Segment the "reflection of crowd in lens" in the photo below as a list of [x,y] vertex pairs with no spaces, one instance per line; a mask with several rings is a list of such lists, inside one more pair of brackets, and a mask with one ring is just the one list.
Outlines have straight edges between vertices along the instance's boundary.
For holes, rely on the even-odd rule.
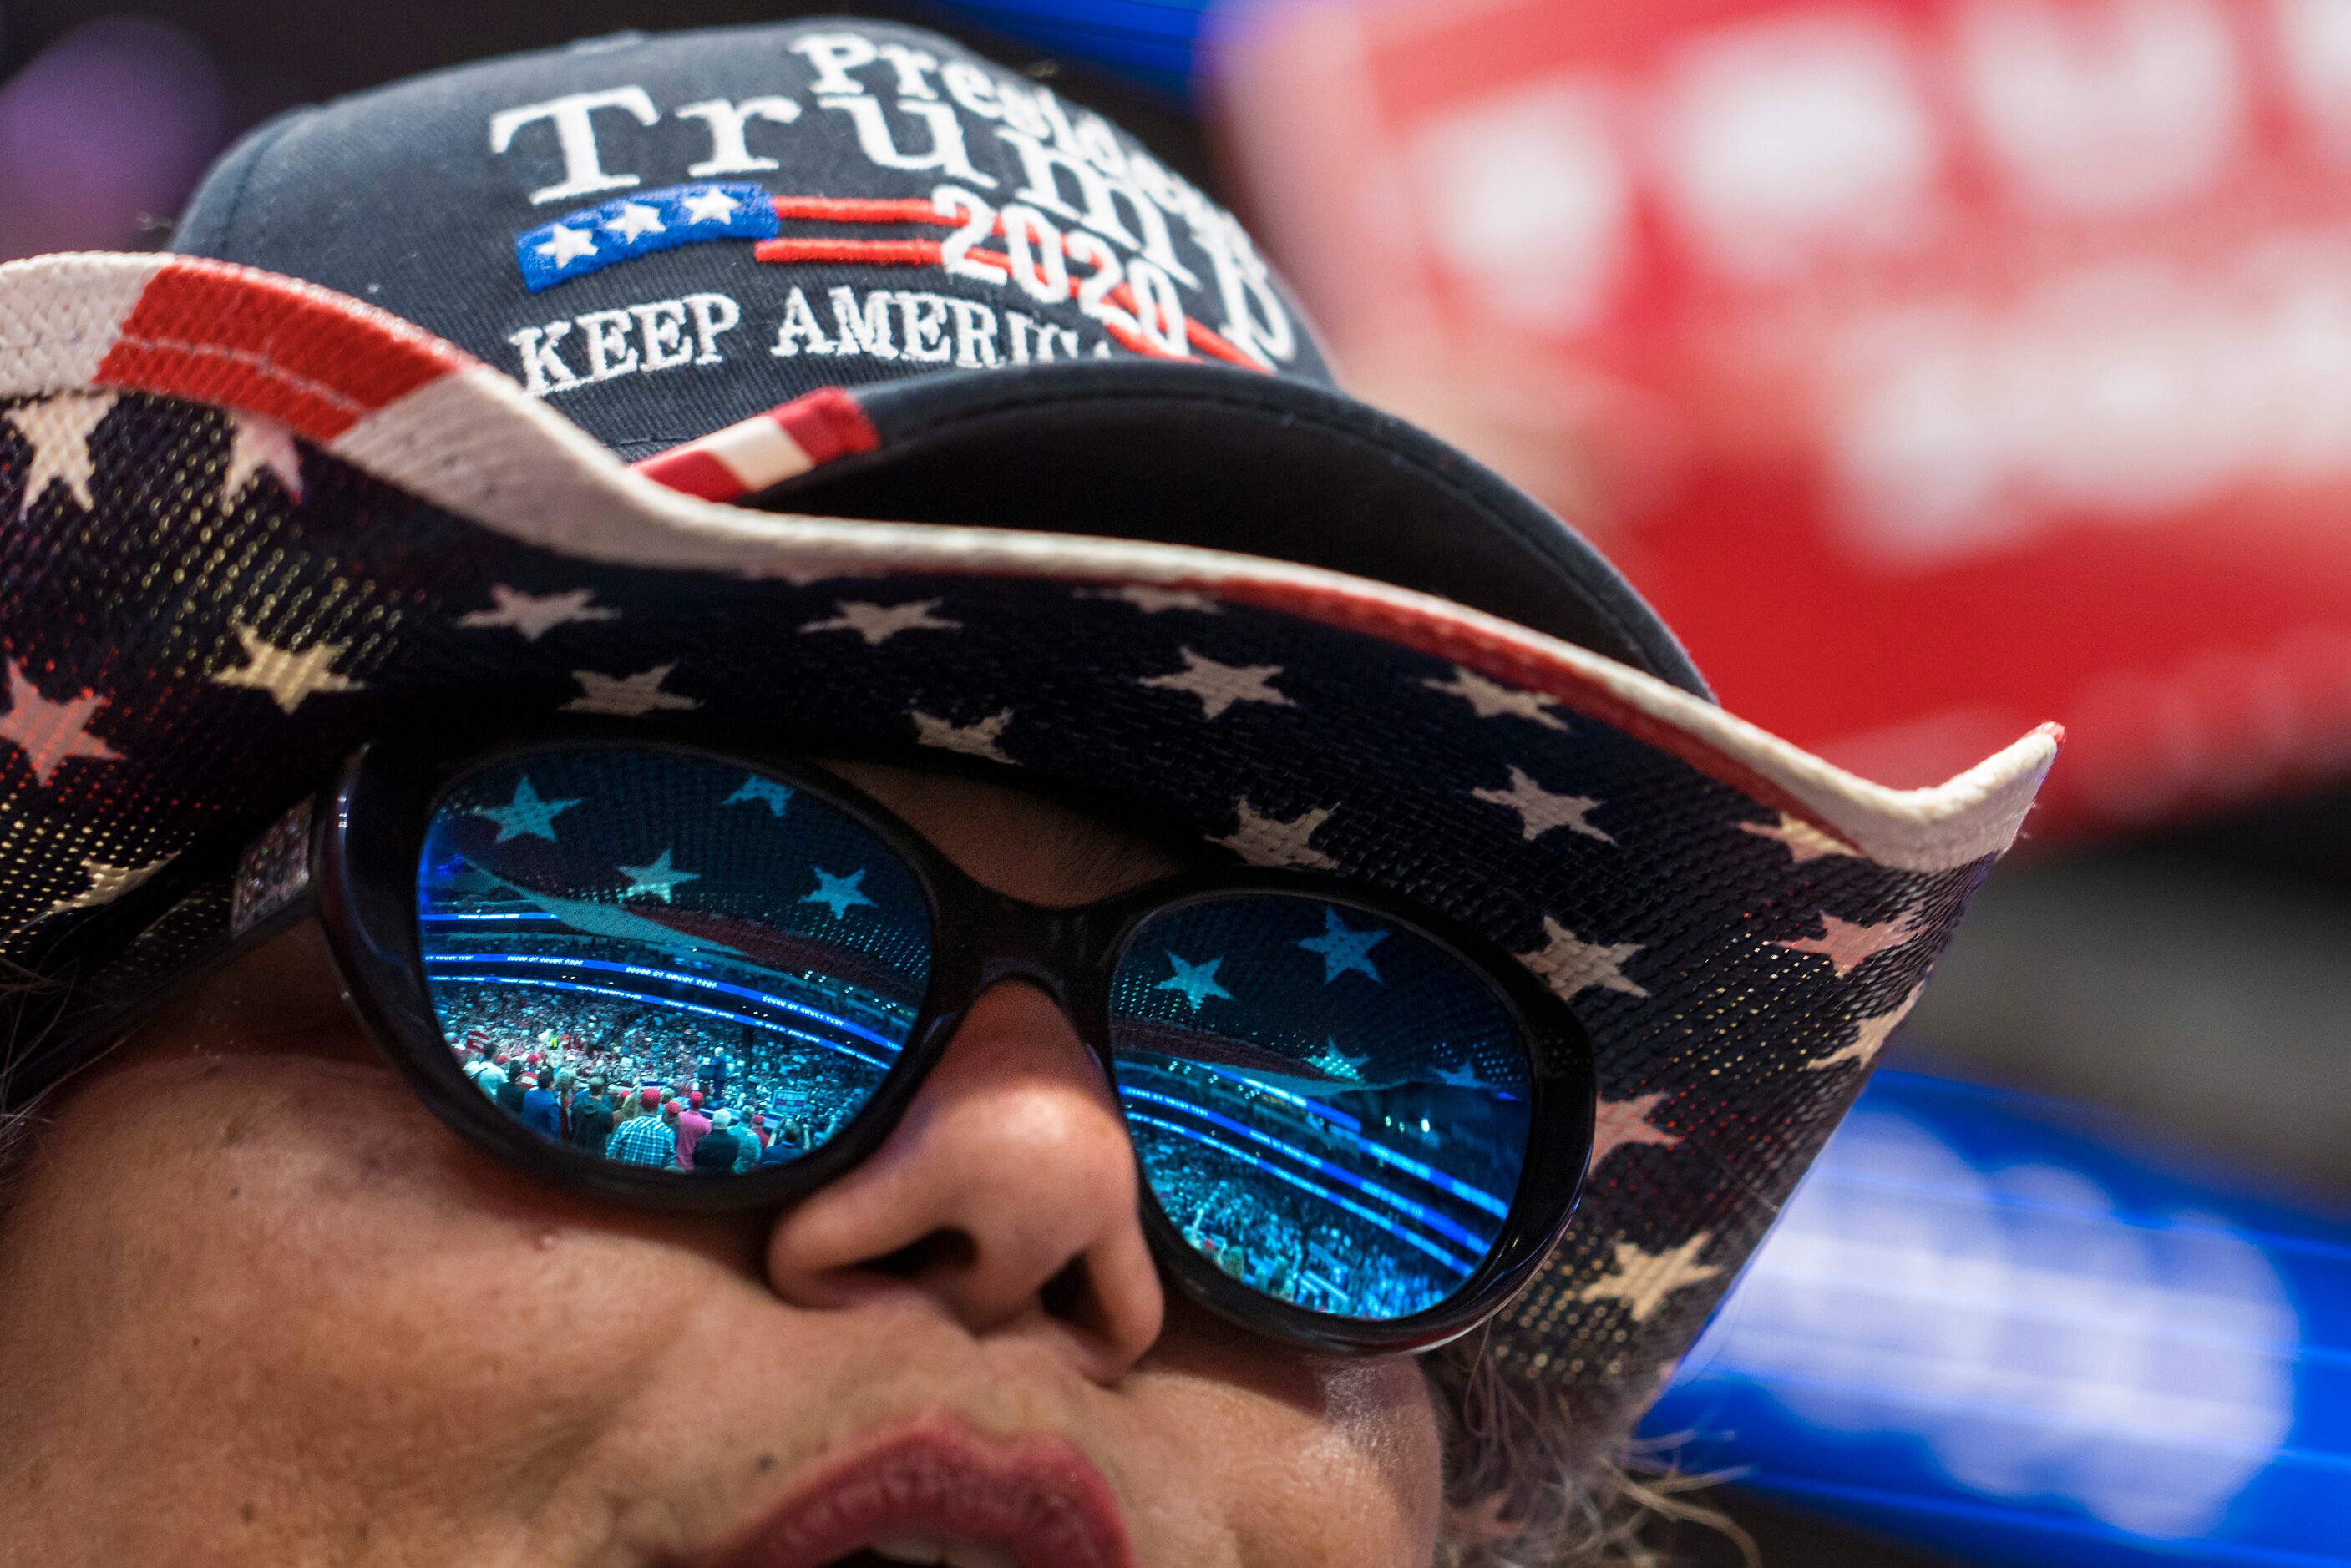
[[657,1007],[576,995],[555,998],[490,985],[444,984],[434,997],[459,1065],[472,1082],[513,1118],[547,1137],[619,1162],[700,1173],[742,1173],[794,1160],[831,1136],[870,1092],[871,1083],[829,1053],[743,1026]]
[[1213,1158],[1182,1158],[1183,1147],[1155,1139],[1149,1161],[1154,1189],[1186,1240],[1228,1275],[1263,1293],[1320,1311],[1377,1318],[1405,1316],[1443,1298],[1458,1282],[1442,1282],[1398,1256],[1399,1246],[1348,1214],[1259,1172],[1235,1168]]

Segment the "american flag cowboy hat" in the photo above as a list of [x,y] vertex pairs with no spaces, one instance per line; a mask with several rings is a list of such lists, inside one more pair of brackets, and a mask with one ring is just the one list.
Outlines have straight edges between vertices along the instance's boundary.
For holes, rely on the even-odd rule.
[[[253,836],[369,734],[461,711],[733,724],[852,751],[919,756],[1088,796],[1256,864],[1331,869],[1434,907],[1509,949],[1574,1008],[1598,1049],[1600,1130],[1578,1219],[1536,1280],[1494,1323],[1481,1351],[1595,1431],[1620,1430],[1697,1334],[1911,1006],[1975,886],[2014,836],[2058,742],[2044,728],[1939,787],[1894,791],[1852,776],[1721,711],[1638,597],[1569,528],[1468,458],[1338,392],[1294,304],[1230,218],[1108,123],[929,34],[836,20],[598,44],[444,73],[287,118],[247,139],[200,192],[171,256],[50,256],[0,268],[0,955],[42,974],[97,961],[121,910]],[[19,1084],[62,1070],[18,1034]]]

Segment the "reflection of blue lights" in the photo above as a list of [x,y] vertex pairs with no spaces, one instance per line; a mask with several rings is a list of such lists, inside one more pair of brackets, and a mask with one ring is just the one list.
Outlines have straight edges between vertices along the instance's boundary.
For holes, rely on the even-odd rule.
[[1174,1076],[1173,1065],[1211,1074],[1244,1085],[1324,1119],[1342,1124],[1350,1142],[1367,1157],[1425,1180],[1499,1218],[1508,1214],[1509,1204],[1480,1189],[1469,1187],[1428,1165],[1363,1136],[1359,1119],[1313,1101],[1283,1091],[1243,1073],[1211,1064],[1171,1058],[1156,1063],[1139,1056],[1129,1058],[1134,1065],[1156,1066]]
[[1386,1187],[1360,1177],[1304,1150],[1202,1106],[1130,1085],[1122,1089],[1122,1097],[1146,1100],[1200,1119],[1283,1155],[1324,1176],[1338,1180],[1410,1216],[1460,1244],[1483,1252],[1490,1244],[1490,1238],[1476,1234],[1447,1217]]
[[852,1057],[886,1074],[889,1065],[842,1043],[765,1020],[697,1003],[610,987],[528,976],[494,975],[449,977],[455,982],[513,986],[590,994],[709,1017],[799,1040]]
[[708,990],[780,1009],[841,1030],[895,1055],[900,1050],[899,1043],[867,1028],[790,999],[709,978],[642,965],[558,954],[428,954],[423,961],[427,968],[485,964],[529,964],[622,974]]
[[2182,1175],[2116,1134],[2107,1113],[1903,1074],[1879,1074],[1650,1417],[1650,1431],[1700,1433],[1687,1463],[1744,1469],[1749,1485],[1894,1536],[2010,1568],[2122,1568],[2158,1563],[2351,1568],[2351,1225]]
[[1130,1120],[1155,1127],[1215,1149],[1230,1158],[1261,1171],[1303,1191],[1321,1201],[1341,1209],[1440,1262],[1458,1277],[1466,1276],[1475,1264],[1461,1260],[1437,1242],[1303,1177],[1198,1130],[1179,1126],[1151,1116],[1136,1114]]

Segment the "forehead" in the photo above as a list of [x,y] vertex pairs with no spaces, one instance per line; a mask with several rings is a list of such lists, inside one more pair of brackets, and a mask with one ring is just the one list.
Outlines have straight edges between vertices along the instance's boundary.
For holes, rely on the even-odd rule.
[[1185,868],[1179,851],[1136,830],[1039,794],[954,775],[870,763],[831,762],[825,765],[899,816],[980,883],[1006,895],[1045,905],[1071,905],[1103,898]]

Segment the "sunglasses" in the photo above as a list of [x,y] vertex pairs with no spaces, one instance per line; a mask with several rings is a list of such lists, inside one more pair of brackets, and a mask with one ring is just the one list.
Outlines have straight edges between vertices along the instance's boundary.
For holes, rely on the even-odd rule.
[[1573,1013],[1496,946],[1441,918],[1320,873],[1238,868],[1191,871],[1074,909],[1037,906],[985,888],[872,798],[820,766],[590,732],[471,751],[378,742],[352,759],[331,791],[290,811],[238,859],[228,925],[239,951],[305,918],[319,920],[365,1027],[431,1110],[490,1155],[556,1186],[636,1208],[713,1212],[787,1206],[872,1154],[889,1135],[975,999],[1000,980],[1025,979],[1056,1001],[1098,1063],[1123,1119],[1141,1175],[1141,1218],[1165,1279],[1214,1314],[1274,1340],[1330,1353],[1425,1350],[1497,1311],[1548,1252],[1572,1210],[1591,1144],[1594,1104],[1590,1047]]

